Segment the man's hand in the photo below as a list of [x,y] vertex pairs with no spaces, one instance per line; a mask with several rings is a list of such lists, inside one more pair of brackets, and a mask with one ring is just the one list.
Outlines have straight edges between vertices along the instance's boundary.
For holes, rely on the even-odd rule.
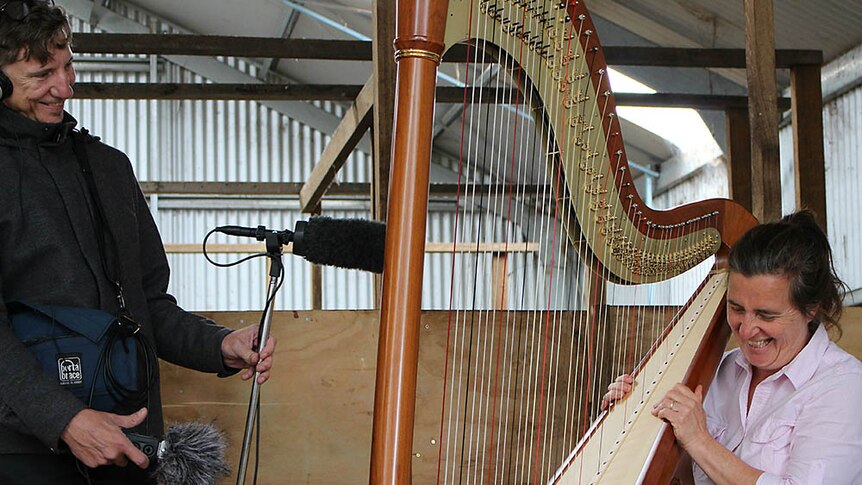
[[147,409],[143,408],[130,415],[123,416],[91,409],[84,409],[74,416],[61,434],[61,439],[67,444],[74,455],[87,466],[91,468],[109,464],[124,466],[130,461],[142,469],[149,467],[149,461],[146,455],[133,445],[124,434],[122,429],[132,428],[143,422],[147,414]]
[[273,356],[276,344],[276,340],[270,334],[266,345],[260,353],[253,349],[257,348],[258,325],[253,325],[230,333],[222,340],[221,349],[225,365],[230,368],[241,369],[246,369],[241,376],[244,381],[253,377],[256,369],[258,373],[258,383],[262,384],[268,380],[273,361]]

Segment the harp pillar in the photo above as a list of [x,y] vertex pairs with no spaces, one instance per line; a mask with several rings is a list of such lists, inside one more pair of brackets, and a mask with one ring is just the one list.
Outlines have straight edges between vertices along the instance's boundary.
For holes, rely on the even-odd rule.
[[370,474],[370,484],[410,484],[412,476],[411,466],[422,286],[433,118],[437,70],[444,48],[443,41],[447,2],[403,0],[398,2],[395,46],[397,67],[395,111],[386,242],[382,291]]

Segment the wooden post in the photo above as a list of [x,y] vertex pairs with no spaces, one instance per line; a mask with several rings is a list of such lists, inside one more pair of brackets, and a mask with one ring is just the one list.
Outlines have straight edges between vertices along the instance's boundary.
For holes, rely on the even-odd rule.
[[776,221],[782,214],[780,172],[780,155],[778,134],[777,87],[775,72],[775,50],[773,8],[773,0],[745,0],[746,46],[746,55],[749,98],[749,113],[751,129],[752,212],[761,221]]
[[507,310],[508,259],[509,253],[505,252],[494,252],[492,255],[492,272],[494,280],[492,285],[494,294],[492,296],[493,308],[500,310]]
[[[311,267],[310,278],[311,306],[312,310],[322,310],[322,266],[317,264],[312,264]],[[319,204],[311,214],[317,216],[321,214],[321,209]]]
[[372,22],[374,30],[372,58],[374,83],[373,158],[374,163],[372,175],[372,215],[375,220],[386,221],[391,157],[395,94],[395,81],[396,69],[393,42],[395,38],[395,2],[391,0],[375,0],[372,12]]
[[751,146],[749,115],[747,109],[734,108],[726,110],[727,142],[727,163],[730,198],[739,203],[748,210],[752,210]]
[[[372,58],[374,87],[372,156],[373,162],[371,188],[371,203],[372,219],[386,222],[389,188],[389,180],[392,155],[392,139],[394,112],[396,67],[394,58],[395,18],[395,0],[375,0],[372,8],[373,42]],[[379,304],[382,278],[375,274],[374,283],[374,301],[375,307]]]
[[827,217],[825,175],[825,164],[823,134],[823,110],[820,66],[812,65],[801,65],[791,69],[792,118],[795,168],[796,208],[808,208],[815,212],[819,223],[824,231],[827,229]]

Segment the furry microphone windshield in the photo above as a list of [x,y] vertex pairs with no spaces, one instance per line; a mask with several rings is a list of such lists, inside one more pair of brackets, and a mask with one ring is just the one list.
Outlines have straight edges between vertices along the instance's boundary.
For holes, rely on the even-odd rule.
[[156,467],[152,475],[160,485],[213,485],[229,474],[230,468],[224,458],[227,443],[223,432],[211,424],[193,423],[182,423],[169,427],[162,442],[158,446],[156,457]]
[[337,219],[326,217],[314,217],[305,222],[297,221],[293,238],[293,253],[313,263],[381,273],[383,268],[386,227],[384,223],[358,219]]

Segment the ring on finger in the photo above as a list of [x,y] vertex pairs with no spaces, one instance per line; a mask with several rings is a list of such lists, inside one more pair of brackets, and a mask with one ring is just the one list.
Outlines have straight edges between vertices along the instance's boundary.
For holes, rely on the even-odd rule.
[[676,401],[671,400],[669,407],[670,410],[674,410],[674,407],[676,403]]

